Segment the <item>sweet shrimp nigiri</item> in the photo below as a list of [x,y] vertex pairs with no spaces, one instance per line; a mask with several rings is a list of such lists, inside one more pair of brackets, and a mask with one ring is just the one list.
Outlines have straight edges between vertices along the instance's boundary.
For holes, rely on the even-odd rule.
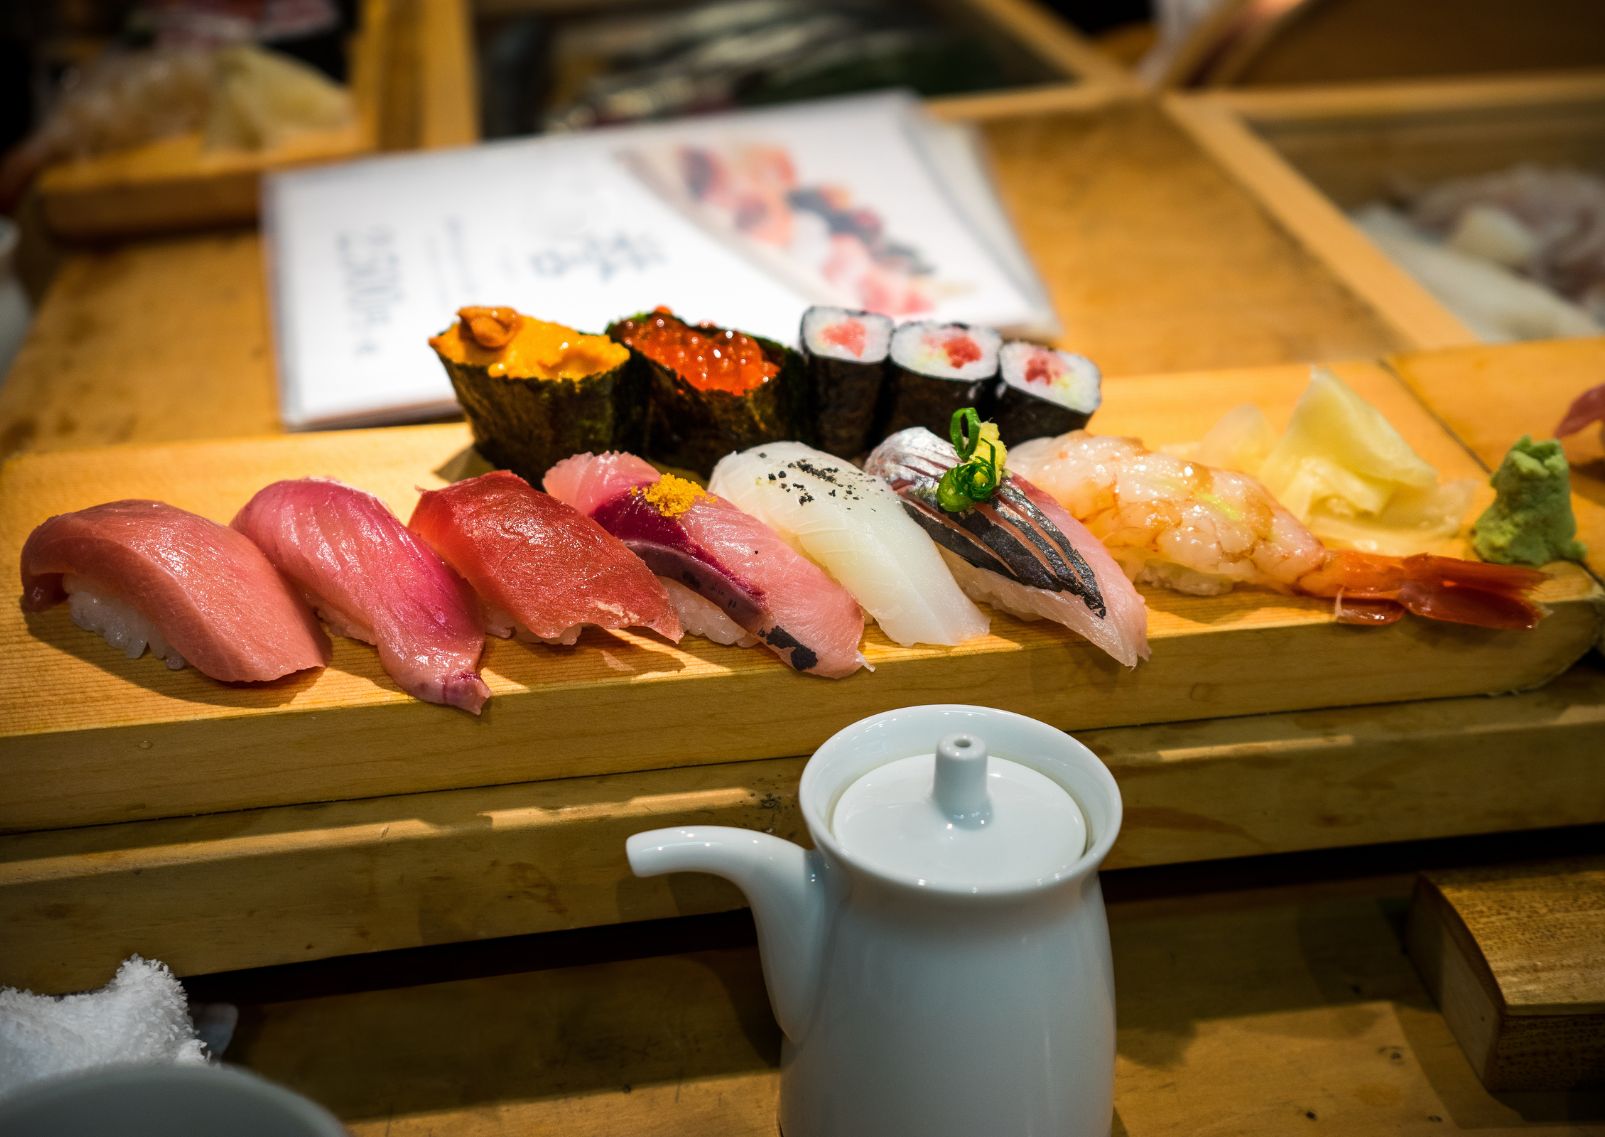
[[1138,440],[1077,432],[1025,442],[1009,450],[1007,466],[1051,495],[1101,540],[1131,579],[1198,595],[1222,594],[1238,584],[1253,584],[1286,592],[1334,599],[1336,619],[1347,623],[1392,624],[1407,611],[1430,619],[1495,628],[1528,629],[1545,614],[1526,594],[1546,577],[1536,570],[1425,555],[1397,558],[1328,549],[1254,477],[1147,450]]

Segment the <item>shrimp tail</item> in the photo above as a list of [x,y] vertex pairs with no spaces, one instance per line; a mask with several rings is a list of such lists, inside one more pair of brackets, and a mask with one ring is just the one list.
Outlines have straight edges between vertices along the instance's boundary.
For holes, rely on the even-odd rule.
[[1548,576],[1539,570],[1422,554],[1401,558],[1337,550],[1320,567],[1298,579],[1297,589],[1304,594],[1335,598],[1335,615],[1340,622],[1374,625],[1392,623],[1405,611],[1428,619],[1499,629],[1531,629],[1546,612],[1527,595]]

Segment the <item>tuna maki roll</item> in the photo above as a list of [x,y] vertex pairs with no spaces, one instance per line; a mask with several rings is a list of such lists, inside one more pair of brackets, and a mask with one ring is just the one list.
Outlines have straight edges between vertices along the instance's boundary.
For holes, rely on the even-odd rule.
[[764,442],[795,438],[806,430],[805,393],[798,354],[778,344],[739,332],[706,324],[692,326],[664,308],[623,319],[609,328],[609,334],[634,352],[645,375],[646,418],[644,452],[657,462],[707,475],[724,454]]
[[800,329],[815,413],[815,431],[819,447],[839,457],[850,458],[864,452],[874,440],[872,436],[894,325],[892,319],[879,314],[840,308],[817,306],[805,311]]
[[901,325],[891,339],[888,407],[881,433],[890,434],[911,426],[921,426],[943,435],[954,412],[962,408],[979,405],[985,412],[987,395],[997,375],[1001,337],[994,330],[953,323],[918,322]]
[[1004,440],[1010,444],[1040,437],[1054,436],[1083,428],[1101,403],[1101,379],[1098,367],[1085,357],[1023,342],[1011,341],[1001,349],[1001,374],[993,388],[992,416]]
[[495,466],[511,470],[528,480],[537,481],[553,463],[574,453],[628,447],[639,443],[643,403],[629,367],[629,350],[604,336],[583,334],[565,326],[524,316],[510,308],[469,307],[459,310],[457,322],[429,341],[445,368],[470,425],[477,449]]

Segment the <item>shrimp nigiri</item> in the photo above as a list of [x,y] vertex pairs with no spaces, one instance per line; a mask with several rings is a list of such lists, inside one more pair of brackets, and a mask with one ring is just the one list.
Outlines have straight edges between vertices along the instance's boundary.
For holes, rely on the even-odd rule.
[[1334,599],[1337,619],[1349,623],[1391,624],[1407,611],[1431,619],[1496,628],[1532,628],[1544,613],[1526,594],[1546,577],[1535,570],[1425,555],[1397,558],[1328,549],[1253,477],[1148,450],[1138,440],[1076,432],[1022,443],[1009,451],[1008,467],[1050,494],[1102,541],[1130,578],[1198,595],[1222,594],[1238,584],[1253,584],[1286,592]]

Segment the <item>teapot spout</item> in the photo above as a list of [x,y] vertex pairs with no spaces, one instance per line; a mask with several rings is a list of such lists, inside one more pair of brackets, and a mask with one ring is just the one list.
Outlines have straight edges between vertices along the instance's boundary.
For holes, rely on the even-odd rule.
[[675,872],[701,872],[723,877],[741,889],[751,906],[757,928],[762,965],[772,1008],[782,1030],[794,1042],[799,1041],[815,997],[827,908],[824,862],[818,853],[807,851],[794,843],[759,832],[737,828],[715,827],[664,829],[635,834],[627,839],[626,850],[632,872],[643,877]]

